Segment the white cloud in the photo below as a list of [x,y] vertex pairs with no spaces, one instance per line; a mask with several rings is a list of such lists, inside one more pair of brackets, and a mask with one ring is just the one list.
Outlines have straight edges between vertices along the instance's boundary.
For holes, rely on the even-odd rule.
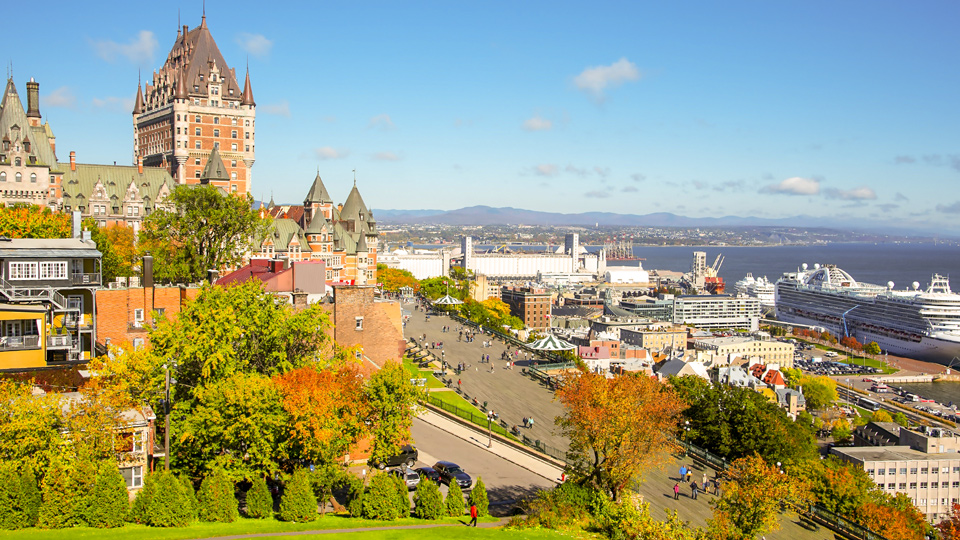
[[287,117],[290,118],[291,114],[288,100],[283,100],[277,103],[258,106],[257,109],[267,114]]
[[594,166],[593,169],[596,174],[602,179],[606,179],[610,175],[611,171],[609,167]]
[[637,192],[639,191],[637,187],[631,186],[626,186],[621,189],[622,192]]
[[553,176],[557,174],[559,170],[558,166],[553,164],[538,164],[534,169],[534,173],[540,176]]
[[588,173],[587,169],[579,168],[569,163],[564,169],[566,172],[574,174],[580,177],[585,177]]
[[402,158],[399,155],[393,152],[387,152],[379,152],[373,155],[373,159],[379,161],[398,161]]
[[584,194],[585,197],[590,198],[607,198],[611,195],[608,192],[599,190],[594,190],[588,192]]
[[320,160],[335,159],[340,159],[349,155],[349,150],[340,150],[327,146],[325,147],[320,147],[315,149],[315,154]]
[[114,62],[120,57],[124,57],[133,63],[138,64],[150,63],[153,59],[154,53],[158,46],[158,42],[153,32],[146,30],[141,30],[138,34],[136,38],[125,44],[118,43],[110,40],[104,40],[91,43],[98,55],[107,62]]
[[543,131],[552,129],[553,125],[551,120],[542,118],[538,115],[528,119],[523,122],[523,129],[527,131]]
[[68,86],[61,86],[43,97],[41,100],[41,105],[49,107],[75,108],[77,100]]
[[878,197],[873,189],[865,186],[861,186],[850,190],[842,190],[834,188],[825,189],[824,194],[827,198],[843,200],[853,200],[857,201],[868,200],[874,200]]
[[134,98],[123,98],[111,96],[110,97],[100,98],[93,98],[92,103],[93,107],[107,110],[115,112],[121,112],[130,113],[134,107]]
[[793,177],[784,180],[777,184],[768,185],[761,189],[761,193],[787,194],[790,195],[817,195],[820,191],[820,181],[815,179],[811,179],[799,177]]
[[960,201],[957,201],[950,205],[937,205],[936,208],[937,211],[943,213],[960,214]]
[[389,114],[381,114],[371,118],[368,127],[370,128],[374,128],[378,127],[384,130],[387,130],[395,128],[395,126]]
[[628,81],[634,81],[640,79],[640,73],[636,65],[625,58],[621,59],[608,66],[595,66],[587,68],[573,79],[576,88],[587,92],[600,101],[604,99],[604,91],[608,88],[615,88]]
[[261,34],[243,33],[239,33],[236,39],[236,43],[245,51],[251,55],[262,58],[268,56],[272,48],[273,42]]
[[642,174],[638,173],[636,173],[631,175],[631,179],[635,182],[641,182],[645,180],[646,176]]

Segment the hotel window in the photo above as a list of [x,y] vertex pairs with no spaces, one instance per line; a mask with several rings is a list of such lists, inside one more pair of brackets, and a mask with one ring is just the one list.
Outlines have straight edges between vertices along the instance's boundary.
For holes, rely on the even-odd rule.
[[905,483],[900,483],[899,485],[899,489],[901,490],[905,490],[907,488],[907,484]]
[[928,467],[924,467],[920,469],[920,474],[928,474]]
[[913,490],[917,489],[917,484],[916,482],[912,482],[908,485],[910,486],[909,489]]
[[194,104],[196,105],[200,105],[200,100],[199,98],[195,98],[194,100]]
[[250,137],[250,132],[245,132],[245,139],[249,139]]
[[246,145],[245,147],[245,151],[249,152],[250,150],[250,145]]
[[201,136],[201,129],[200,127],[196,127],[195,130],[195,136]]
[[128,488],[139,488],[143,486],[143,481],[142,466],[137,466],[133,467],[121,468],[120,471]]
[[0,182],[6,182],[6,176],[7,178],[6,172],[0,172]]
[[220,135],[220,130],[218,129],[214,129],[213,134],[214,137],[219,137]]
[[195,165],[199,166],[201,163],[201,159],[198,157],[196,157],[195,160]]
[[235,172],[231,172],[231,179],[235,181],[236,181],[237,177],[237,173]]
[[231,137],[235,139],[238,138],[238,134],[237,130],[232,130],[231,133]]
[[18,262],[10,262],[8,268],[9,279],[14,280],[33,280],[38,279],[38,264],[35,262],[26,262],[22,263]]
[[245,126],[249,127],[250,125],[250,120],[246,120],[245,122]]
[[39,269],[40,279],[67,279],[67,262],[43,262],[39,264]]
[[202,121],[201,117],[200,115],[196,115],[195,118],[195,122],[197,123],[201,123]]
[[18,171],[15,175],[15,181],[19,183],[20,182],[22,181],[22,174],[19,172]]
[[231,193],[237,193],[238,189],[236,184],[232,184],[231,187]]
[[921,482],[920,485],[920,489],[924,489],[928,488],[928,482]]
[[145,342],[146,341],[142,338],[134,338],[133,343],[135,349],[138,349],[144,346]]
[[900,474],[907,474],[907,468],[900,468]]
[[913,475],[917,474],[918,470],[916,467],[912,467],[910,470],[910,474],[914,474]]
[[879,469],[877,473],[879,475],[885,475],[886,471],[886,469]]
[[32,173],[30,179],[32,184],[37,182],[37,175],[34,173]]
[[201,142],[200,140],[196,140],[195,143],[195,148],[197,149],[201,149]]
[[232,143],[231,145],[231,149],[232,151],[236,151],[238,150],[238,146],[236,143]]
[[218,117],[214,117],[213,119],[213,123],[215,124],[219,124],[220,122],[220,118]]
[[[231,167],[236,168],[237,166],[237,160],[232,160],[231,163]],[[236,149],[235,147],[234,149]]]
[[941,488],[945,489],[948,488],[949,488],[949,483],[948,481],[945,481],[941,482]]

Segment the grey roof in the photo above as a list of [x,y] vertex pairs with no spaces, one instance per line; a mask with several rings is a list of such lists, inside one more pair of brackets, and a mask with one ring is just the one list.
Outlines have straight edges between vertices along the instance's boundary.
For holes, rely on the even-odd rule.
[[230,181],[230,176],[220,155],[218,148],[214,147],[209,156],[201,176],[201,183],[206,183],[211,180],[220,181]]
[[831,451],[859,461],[904,461],[921,460],[928,461],[950,459],[956,459],[960,454],[926,453],[912,449],[908,446],[866,446],[864,447],[834,447]]
[[81,240],[76,238],[66,239],[15,239],[0,241],[0,258],[50,258],[101,257],[101,253],[96,248],[94,242]]
[[309,203],[313,202],[320,203],[332,203],[332,199],[324,185],[318,170],[318,172],[308,193],[304,201],[305,206]]
[[30,126],[23,104],[20,99],[12,78],[8,78],[2,99],[0,103],[0,138],[7,138],[13,142],[12,129],[16,126],[20,131],[20,137],[24,140],[30,142],[30,151],[26,153],[28,157],[26,165],[30,167],[29,156],[36,157],[36,165],[47,166],[53,171],[58,171],[57,161],[49,139],[54,136],[48,125]]
[[62,187],[65,206],[78,206],[86,203],[73,201],[89,200],[93,195],[98,181],[105,187],[106,195],[115,207],[119,208],[126,197],[127,191],[133,183],[144,202],[145,209],[152,210],[155,206],[157,200],[166,196],[175,186],[174,180],[166,169],[155,167],[144,167],[141,174],[136,166],[106,165],[90,165],[77,163],[75,171],[71,170],[69,164],[61,164],[63,171]]
[[[302,230],[297,223],[293,220],[285,218],[279,218],[272,221],[270,229],[268,233],[272,238],[276,251],[286,251],[293,238],[296,237],[301,247],[304,251],[308,251],[307,243]],[[266,237],[261,242],[266,241]]]
[[[175,44],[165,64],[165,68],[172,64],[181,69],[181,76],[185,81],[188,94],[194,94],[207,95],[209,81],[205,75],[208,71],[210,62],[215,62],[225,82],[222,87],[221,96],[227,96],[234,95],[239,97],[242,93],[234,72],[228,66],[210,32],[204,15],[199,26],[181,36],[179,41]],[[177,48],[186,47],[184,56],[177,55]],[[198,87],[199,91],[193,91],[194,86]],[[229,89],[234,89],[234,94],[230,94]],[[204,74],[203,80],[199,77]]]
[[803,394],[799,391],[794,389],[786,388],[782,388],[778,389],[774,389],[777,396],[778,402],[781,404],[786,404],[788,396],[793,395],[797,395],[799,405],[805,405],[805,398]]
[[668,360],[663,363],[657,371],[658,374],[664,377],[677,376],[687,365],[683,360]]
[[635,313],[612,304],[605,303],[603,309],[605,315],[621,318],[635,319],[639,316]]

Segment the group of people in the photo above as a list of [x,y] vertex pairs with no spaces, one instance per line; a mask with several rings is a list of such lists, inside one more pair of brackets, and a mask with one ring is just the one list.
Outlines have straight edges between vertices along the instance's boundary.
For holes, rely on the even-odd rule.
[[680,482],[684,482],[689,483],[691,491],[690,497],[696,501],[699,492],[708,493],[712,490],[714,495],[720,496],[720,479],[717,475],[711,480],[706,472],[702,473],[702,478],[699,485],[696,480],[692,480],[693,474],[692,464],[691,466],[682,465],[679,470],[679,481],[675,483],[673,490],[675,500],[679,499],[680,493]]

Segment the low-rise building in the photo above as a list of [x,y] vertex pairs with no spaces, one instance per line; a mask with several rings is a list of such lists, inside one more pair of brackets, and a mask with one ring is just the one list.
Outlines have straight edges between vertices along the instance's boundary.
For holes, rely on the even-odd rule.
[[678,324],[688,325],[706,329],[744,329],[754,331],[759,329],[760,309],[759,299],[748,297],[727,295],[687,295],[677,297],[674,302],[673,317],[673,323]]
[[954,504],[960,502],[960,438],[953,432],[945,429],[924,427],[922,431],[914,431],[904,428],[899,429],[899,446],[834,447],[830,451],[841,459],[862,467],[878,486],[888,494],[905,493],[930,522],[937,522],[948,516]]
[[795,348],[794,344],[770,340],[760,340],[750,336],[746,337],[733,336],[731,337],[716,337],[696,339],[693,344],[695,349],[699,351],[705,351],[713,355],[713,360],[722,360],[728,363],[733,363],[734,357],[764,363],[774,363],[784,368],[793,368]]
[[688,332],[687,328],[680,326],[650,325],[631,329],[627,328],[620,328],[620,338],[622,343],[651,350],[685,349],[686,345]]
[[526,328],[535,329],[550,328],[551,309],[552,305],[551,295],[546,289],[530,287],[518,287],[504,286],[501,290],[501,298],[510,308],[511,314],[519,318],[523,321]]

